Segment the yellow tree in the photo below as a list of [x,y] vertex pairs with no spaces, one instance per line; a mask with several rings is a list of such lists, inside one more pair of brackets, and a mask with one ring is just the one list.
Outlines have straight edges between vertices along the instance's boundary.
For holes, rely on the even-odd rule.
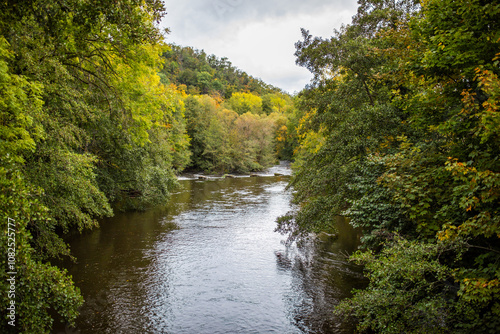
[[240,115],[245,113],[250,112],[254,114],[263,114],[262,105],[262,99],[258,96],[251,93],[237,93],[233,93],[233,94],[227,103],[229,108],[235,111]]

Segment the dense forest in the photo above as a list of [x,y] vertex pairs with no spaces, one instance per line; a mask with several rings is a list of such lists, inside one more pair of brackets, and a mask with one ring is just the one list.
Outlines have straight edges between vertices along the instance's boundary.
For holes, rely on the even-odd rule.
[[166,202],[176,186],[178,174],[186,170],[222,174],[261,170],[281,159],[294,160],[291,185],[297,210],[279,218],[277,230],[294,242],[321,231],[335,232],[335,216],[344,215],[362,232],[362,248],[350,259],[364,266],[369,285],[338,305],[336,312],[357,322],[359,332],[394,333],[496,333],[500,323],[500,119],[498,112],[500,100],[500,3],[483,0],[361,0],[354,19],[327,39],[311,36],[306,29],[296,47],[297,63],[315,74],[311,84],[294,97],[235,68],[228,60],[192,48],[166,44],[158,24],[166,13],[162,0],[4,0],[0,5],[0,203],[2,266],[0,278],[2,308],[7,311],[0,326],[2,332],[49,333],[56,318],[71,324],[84,300],[65,270],[53,264],[59,259],[72,256],[63,236],[97,227],[99,218],[113,215],[115,210],[140,210]]
[[181,95],[183,103],[187,134],[190,141],[190,159],[186,169],[197,171],[204,171],[221,174],[232,172],[242,173],[259,170],[272,165],[279,159],[292,159],[293,150],[297,143],[296,127],[300,116],[299,112],[295,107],[293,98],[279,89],[252,77],[231,65],[227,58],[220,59],[213,55],[207,56],[204,51],[169,44],[168,50],[163,53],[164,65],[158,74],[163,84],[175,88]]
[[222,97],[228,99],[236,92],[249,92],[261,96],[274,93],[283,93],[280,89],[265,83],[261,80],[253,77],[233,66],[231,62],[226,58],[219,58],[214,55],[208,55],[202,50],[197,50],[190,47],[184,47],[176,45],[170,45],[170,49],[164,53],[166,61],[160,75],[165,84],[173,83],[183,90],[190,94],[204,94],[217,95]]
[[159,74],[162,82],[166,85],[173,85],[183,95],[187,133],[190,139],[190,162],[187,166],[189,170],[200,170],[222,174],[230,172],[246,172],[260,170],[273,164],[279,159],[292,159],[293,150],[297,143],[296,127],[301,114],[295,107],[293,98],[279,89],[252,77],[231,65],[227,58],[220,59],[214,55],[207,56],[204,51],[169,44],[169,48],[163,55],[165,62]]
[[369,333],[497,333],[500,326],[500,80],[500,5],[497,1],[431,0],[422,1],[406,0],[359,0],[358,10],[351,23],[344,26],[328,39],[314,37],[303,29],[303,39],[296,44],[297,63],[311,71],[316,78],[298,97],[304,115],[298,128],[300,141],[292,184],[298,209],[280,218],[278,230],[289,235],[290,240],[300,239],[314,232],[335,230],[334,216],[348,216],[352,225],[362,231],[363,248],[352,256],[352,260],[364,266],[369,283],[367,289],[355,291],[352,298],[342,301],[335,311],[340,315],[351,316],[358,324],[358,331]]
[[0,3],[0,210],[2,231],[0,245],[2,252],[0,279],[2,291],[1,304],[4,310],[0,327],[2,332],[47,333],[57,318],[71,324],[84,300],[65,270],[54,265],[58,259],[72,256],[63,238],[65,234],[97,228],[99,218],[113,215],[116,210],[143,209],[166,202],[177,183],[177,175],[186,169],[222,174],[260,170],[273,164],[280,158],[291,158],[296,139],[297,109],[289,95],[233,67],[227,59],[208,56],[202,51],[166,44],[158,24],[166,12],[161,0],[136,1],[132,0],[64,1],[38,0],[22,1],[8,0]]

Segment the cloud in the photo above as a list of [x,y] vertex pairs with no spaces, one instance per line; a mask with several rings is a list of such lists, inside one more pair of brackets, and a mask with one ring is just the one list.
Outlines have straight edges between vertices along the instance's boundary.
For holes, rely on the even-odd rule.
[[292,93],[301,90],[309,81],[311,77],[308,71],[295,65],[294,43],[301,39],[300,28],[311,30],[311,34],[326,37],[330,36],[335,28],[339,28],[342,23],[349,23],[356,10],[356,1],[297,0],[177,0],[164,0],[168,14],[162,24],[172,30],[167,41],[177,44],[203,49],[208,53],[221,57],[228,57],[233,64],[249,74]]

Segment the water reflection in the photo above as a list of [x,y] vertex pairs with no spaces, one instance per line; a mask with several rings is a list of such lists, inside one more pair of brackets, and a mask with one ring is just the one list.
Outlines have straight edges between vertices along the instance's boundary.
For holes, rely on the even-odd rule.
[[181,189],[174,195],[168,206],[142,213],[120,214],[113,218],[103,221],[99,230],[75,238],[69,242],[79,263],[67,266],[87,302],[83,308],[75,329],[59,328],[54,333],[339,333],[351,333],[353,326],[331,316],[333,307],[339,300],[348,296],[351,289],[363,283],[359,268],[346,263],[344,253],[352,251],[356,247],[357,237],[344,221],[338,221],[345,230],[337,240],[322,235],[302,247],[287,247],[281,242],[283,237],[274,232],[276,218],[290,210],[290,193],[285,191],[287,176],[267,177],[223,179],[205,181],[183,180]]
[[[298,248],[294,247],[289,248],[285,254],[277,253],[276,258],[277,267],[290,273],[292,277],[289,299],[289,311],[293,316],[294,324],[304,333],[353,333],[354,325],[334,316],[332,312],[334,306],[342,299],[351,296],[350,291],[354,288],[363,288],[364,282],[359,267],[346,263],[346,254],[354,250],[358,242],[359,238],[343,219],[338,217],[341,233],[338,238],[325,235],[321,235]],[[349,229],[348,234],[342,234],[343,228]]]

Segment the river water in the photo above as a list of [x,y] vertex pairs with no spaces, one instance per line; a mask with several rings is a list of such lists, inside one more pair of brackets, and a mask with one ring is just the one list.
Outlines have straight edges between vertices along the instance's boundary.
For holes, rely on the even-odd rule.
[[[54,333],[173,333],[200,334],[235,333],[353,333],[353,324],[333,317],[332,310],[339,300],[349,296],[352,288],[360,288],[364,282],[360,268],[346,262],[346,254],[356,250],[359,236],[339,217],[339,237],[320,236],[300,248],[283,244],[285,237],[275,232],[276,218],[290,210],[291,193],[285,189],[289,176],[266,176],[200,180],[185,178],[180,180],[180,187],[166,206],[139,213],[123,213],[102,221],[100,229],[70,238],[69,243],[78,263],[65,265],[86,300],[75,328],[56,326]],[[273,172],[289,173],[287,169],[277,167]]]

